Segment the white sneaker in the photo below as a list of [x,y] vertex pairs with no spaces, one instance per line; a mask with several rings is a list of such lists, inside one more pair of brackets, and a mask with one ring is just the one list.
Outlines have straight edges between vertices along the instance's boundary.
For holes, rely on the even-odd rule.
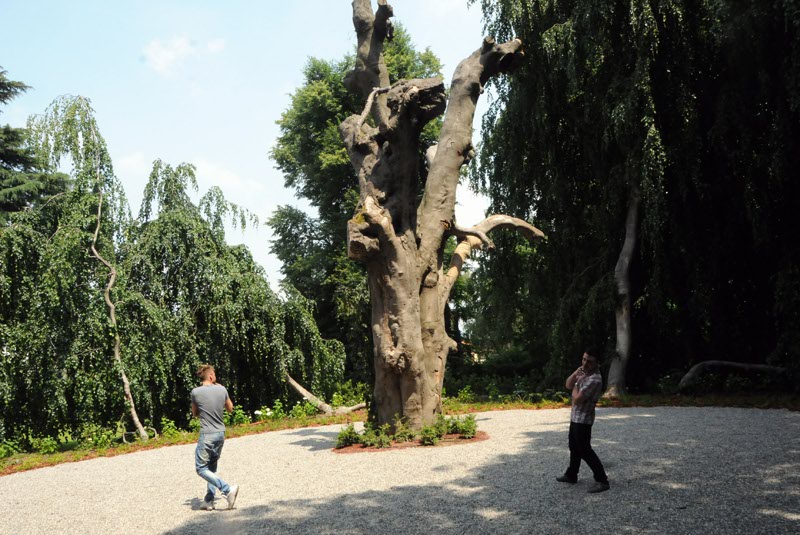
[[229,491],[225,497],[227,500],[229,509],[233,509],[239,490],[239,485],[231,485]]
[[214,508],[214,501],[213,499],[209,501],[203,501],[202,505],[200,507],[201,510],[213,510]]

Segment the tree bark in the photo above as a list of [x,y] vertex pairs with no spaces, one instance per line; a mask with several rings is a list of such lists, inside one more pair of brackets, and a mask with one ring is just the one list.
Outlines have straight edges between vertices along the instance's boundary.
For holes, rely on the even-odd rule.
[[616,327],[616,353],[612,359],[608,377],[608,385],[604,397],[609,398],[615,398],[626,393],[626,373],[629,360],[632,342],[630,266],[637,240],[640,198],[639,190],[634,186],[631,193],[625,224],[625,239],[615,269],[614,275],[617,286],[617,306],[615,311]]
[[[385,0],[379,0],[375,15],[369,0],[353,0],[353,20],[358,39],[356,68],[346,79],[349,88],[360,91],[366,102],[364,113],[347,118],[339,128],[359,181],[360,199],[353,218],[348,222],[348,256],[366,264],[371,298],[375,379],[373,415],[379,426],[403,418],[414,430],[434,422],[441,409],[441,393],[447,356],[456,346],[445,330],[444,311],[454,281],[471,250],[488,242],[486,232],[505,227],[520,230],[531,239],[544,235],[525,221],[498,215],[471,229],[459,229],[454,220],[455,196],[461,166],[472,156],[472,124],[477,100],[488,78],[513,68],[523,56],[520,40],[497,45],[490,37],[455,69],[448,104],[441,79],[401,80],[390,86],[382,54],[384,39],[390,39],[392,9]],[[430,166],[423,192],[419,191],[419,135],[425,124],[444,112],[447,107],[437,149],[428,151]],[[444,272],[443,247],[450,234],[460,239],[448,273]],[[370,113],[374,124],[365,122]]]
[[727,361],[710,360],[701,362],[693,366],[682,378],[679,383],[678,388],[681,391],[685,390],[696,384],[702,374],[709,369],[730,369],[748,372],[763,372],[775,375],[782,375],[788,372],[787,368],[760,364],[742,363]]
[[101,256],[97,250],[96,245],[99,233],[101,220],[103,197],[102,189],[99,194],[99,199],[97,213],[97,223],[91,246],[91,250],[94,256],[109,269],[109,279],[104,292],[104,297],[108,310],[109,319],[114,333],[114,345],[113,352],[115,364],[118,368],[123,384],[124,397],[129,407],[131,417],[135,427],[142,441],[148,441],[148,436],[138,417],[131,391],[130,386],[121,358],[120,345],[121,345],[115,313],[115,305],[110,297],[110,292],[114,285],[117,277],[116,268]]

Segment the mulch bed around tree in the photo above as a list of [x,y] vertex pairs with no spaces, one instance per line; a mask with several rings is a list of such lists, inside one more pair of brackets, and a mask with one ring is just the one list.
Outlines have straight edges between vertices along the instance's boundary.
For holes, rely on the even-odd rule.
[[450,434],[443,436],[435,446],[423,446],[420,440],[416,440],[400,443],[392,441],[391,446],[385,448],[369,447],[365,447],[359,444],[348,446],[341,448],[334,448],[332,452],[346,454],[352,453],[371,452],[392,451],[409,448],[428,447],[439,447],[473,443],[489,439],[489,435],[483,431],[478,431],[475,437],[468,439],[463,438],[457,434]]

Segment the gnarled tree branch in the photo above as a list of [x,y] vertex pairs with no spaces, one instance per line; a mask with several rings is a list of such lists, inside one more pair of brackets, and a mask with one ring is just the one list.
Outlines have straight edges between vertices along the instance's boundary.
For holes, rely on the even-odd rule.
[[341,407],[335,408],[326,403],[322,400],[311,393],[296,381],[287,373],[285,375],[287,381],[295,390],[297,392],[306,399],[321,412],[327,415],[336,415],[347,414],[366,407],[366,403],[362,403],[349,407]]
[[446,227],[440,222],[453,220],[460,167],[471,157],[472,145],[472,125],[477,101],[485,83],[494,75],[509,71],[519,64],[524,54],[521,41],[517,39],[501,44],[495,43],[494,39],[487,37],[480,48],[460,63],[454,74],[450,92],[450,96],[436,153],[430,164],[430,168],[422,201],[418,209],[416,234],[420,245],[419,249],[418,276],[422,279],[426,273],[436,272],[438,253]]
[[531,242],[546,237],[542,231],[523,220],[502,214],[497,214],[489,217],[472,228],[463,228],[452,225],[450,232],[456,235],[460,234],[463,238],[457,246],[451,258],[451,263],[449,269],[440,285],[443,302],[446,302],[453,285],[461,272],[463,265],[469,257],[473,249],[478,248],[485,244],[493,246],[493,242],[488,237],[488,233],[497,229],[511,229],[518,232]]
[[[383,59],[383,45],[384,39],[392,40],[393,32],[390,19],[393,15],[393,10],[386,0],[378,0],[378,6],[377,13],[373,14],[371,0],[353,0],[353,23],[356,30],[358,44],[355,67],[345,78],[344,83],[350,90],[359,90],[366,98],[375,87],[386,87],[390,85],[388,72]],[[385,93],[377,96],[372,106],[373,115],[378,125],[384,125],[388,123],[389,114]]]

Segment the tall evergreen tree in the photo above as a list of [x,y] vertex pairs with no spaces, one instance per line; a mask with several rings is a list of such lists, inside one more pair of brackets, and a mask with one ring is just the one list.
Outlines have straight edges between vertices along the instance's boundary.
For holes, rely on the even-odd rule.
[[[43,199],[65,190],[67,186],[67,178],[65,174],[43,172],[41,165],[36,159],[30,147],[26,142],[26,129],[14,128],[7,124],[0,127],[0,226],[6,225],[10,214],[35,206]],[[7,79],[7,72],[0,67],[0,105],[5,105],[30,88],[24,83]]]

